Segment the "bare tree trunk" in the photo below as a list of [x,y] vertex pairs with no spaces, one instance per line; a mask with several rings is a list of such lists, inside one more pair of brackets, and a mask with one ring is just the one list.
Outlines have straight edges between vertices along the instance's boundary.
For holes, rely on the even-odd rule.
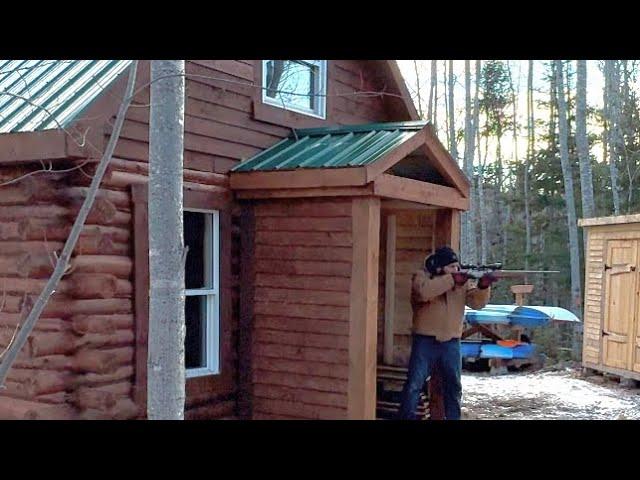
[[[448,100],[447,77],[447,62],[443,60],[443,91],[445,102],[444,100],[445,112],[445,129],[447,145],[450,147],[451,143],[450,129],[449,124],[449,105]],[[456,157],[453,158],[457,161]]]
[[458,162],[458,157],[456,136],[455,121],[454,92],[455,85],[454,84],[453,60],[449,60],[448,84],[448,98],[449,106],[448,110],[449,118],[450,142],[450,152],[453,158]]
[[633,186],[635,178],[635,169],[632,173],[632,164],[635,168],[635,163],[626,146],[625,138],[629,138],[633,136],[632,123],[632,114],[629,110],[629,79],[630,73],[628,69],[628,60],[622,60],[621,65],[623,77],[621,88],[621,112],[619,116],[621,120],[621,153],[623,154],[628,178],[627,204],[626,213],[631,213],[632,207],[633,192],[634,190]]
[[577,87],[576,110],[576,146],[579,159],[581,188],[583,217],[588,218],[593,217],[595,213],[593,186],[591,165],[589,155],[589,148],[586,127],[586,118],[587,114],[586,95],[587,69],[585,60],[577,60]]
[[[471,184],[470,198],[473,199],[474,195],[473,168],[473,159],[475,148],[475,136],[471,98],[471,80],[470,61],[465,59],[465,143],[465,147],[463,163],[463,169]],[[475,212],[475,207],[472,199],[469,211],[462,213],[462,242],[461,255],[465,262],[473,263],[477,263],[477,254],[475,246],[475,236],[473,219]]]
[[513,80],[512,76],[511,65],[507,62],[512,100],[513,116],[513,132],[514,154],[514,163],[518,164],[518,137],[519,129],[518,131],[517,110],[517,102],[516,87]]
[[602,112],[603,116],[603,127],[601,137],[603,152],[603,162],[608,163],[609,156],[608,152],[609,134],[608,130],[609,120],[609,96],[608,98],[609,84],[610,80],[606,61],[603,61],[602,66],[603,66],[602,71],[604,79],[603,96],[603,108]]
[[425,118],[424,117],[422,106],[421,91],[420,75],[419,72],[417,60],[413,60],[413,62],[416,78],[416,87],[418,107],[418,113],[421,119]]
[[478,127],[478,152],[480,169],[480,173],[478,177],[478,201],[480,222],[481,244],[481,264],[487,264],[488,246],[488,237],[486,217],[486,207],[484,191],[484,173],[488,151],[488,137],[485,137],[485,154],[483,159],[481,153],[480,130]]
[[[529,189],[529,172],[530,164],[533,160],[534,150],[534,113],[533,90],[533,60],[529,60],[528,67],[527,100],[528,112],[527,110],[528,130],[528,149],[524,167],[524,196],[525,228],[526,233],[525,244],[525,269],[529,269],[529,261],[531,254],[531,223]],[[529,279],[525,278],[525,282]]]
[[555,86],[557,93],[559,120],[559,135],[561,163],[564,180],[565,198],[567,210],[567,218],[569,234],[569,242],[571,273],[571,309],[577,316],[581,315],[582,296],[581,291],[580,260],[579,252],[578,235],[574,197],[572,171],[569,161],[567,129],[567,116],[564,86],[562,61],[556,59]]
[[12,343],[4,353],[0,367],[0,386],[3,386],[9,370],[26,342],[42,312],[45,308],[49,299],[54,293],[60,281],[66,272],[74,250],[99,189],[100,184],[105,173],[118,140],[125,117],[126,112],[131,102],[134,90],[137,68],[137,61],[132,61],[125,96],[120,106],[110,138],[105,151],[99,163],[85,199],[75,220],[67,240],[57,261],[53,272],[42,291],[36,300],[30,312]]
[[[495,201],[498,224],[499,224],[498,239],[499,243],[498,248],[501,253],[501,261],[504,265],[506,262],[506,246],[507,240],[505,210],[505,203],[508,201],[505,193],[505,198],[503,198],[503,191],[502,189],[504,181],[503,174],[503,167],[501,145],[501,128],[499,124],[496,141],[497,175],[495,189]],[[494,249],[495,254],[497,254]]]
[[[471,152],[471,167],[472,175],[470,179],[471,183],[471,198],[475,205],[473,208],[473,222],[471,226],[471,251],[472,257],[477,263],[478,255],[478,247],[476,222],[479,222],[479,214],[477,206],[480,202],[476,202],[477,196],[476,182],[474,178],[475,174],[474,164],[475,148],[475,142],[474,147]],[[476,139],[476,132],[480,132],[479,117],[479,93],[481,78],[481,61],[476,59],[475,70],[475,92],[473,118],[473,138]],[[480,138],[478,135],[478,148]]]
[[555,118],[558,101],[557,100],[555,85],[555,62],[551,62],[551,76],[550,101],[548,131],[548,139],[549,137],[548,146],[549,150],[553,151],[558,144],[556,136],[556,125]]
[[437,131],[436,120],[435,114],[436,110],[434,103],[437,103],[437,60],[431,60],[431,74],[430,89],[428,111],[428,117],[429,121],[433,124],[435,130]]
[[151,103],[149,133],[149,251],[150,284],[148,359],[148,419],[153,420],[184,420],[185,388],[184,342],[185,334],[184,305],[185,299],[183,220],[183,166],[185,71],[184,60],[151,61]]
[[[511,91],[513,114],[513,131],[514,165],[517,165],[518,161],[518,132],[519,134],[517,115],[517,102],[516,87],[514,83],[510,62],[507,60],[507,66],[509,78],[509,86]],[[511,210],[511,206],[509,203],[505,211],[505,221],[503,222],[504,228],[503,255],[503,262],[506,262],[507,257],[508,239],[507,225],[510,223]],[[518,91],[519,89],[519,80],[518,82]]]
[[627,213],[631,213],[634,189],[633,184],[638,173],[638,167],[635,161],[633,154],[627,147],[625,137],[630,139],[634,137],[633,127],[634,123],[633,103],[629,91],[629,78],[634,67],[632,62],[630,71],[628,67],[628,60],[622,60],[622,72],[624,76],[622,84],[622,112],[620,117],[624,126],[622,130],[622,141],[621,146],[625,159],[625,164],[627,168],[627,174],[629,181],[627,192]]
[[620,200],[618,180],[617,159],[618,155],[617,144],[618,117],[617,110],[617,86],[615,80],[615,60],[605,60],[605,73],[606,109],[605,107],[608,134],[607,139],[609,155],[609,160],[610,174],[612,185],[612,190],[614,210],[615,215],[620,215]]
[[436,63],[436,68],[434,71],[436,75],[434,78],[434,92],[433,115],[433,123],[435,131],[438,132],[438,118],[437,114],[438,110],[438,92],[437,69],[437,65]]

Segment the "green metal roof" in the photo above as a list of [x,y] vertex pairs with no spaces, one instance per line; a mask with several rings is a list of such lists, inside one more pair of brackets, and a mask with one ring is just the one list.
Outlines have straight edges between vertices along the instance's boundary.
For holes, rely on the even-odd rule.
[[0,133],[34,131],[65,127],[76,118],[88,105],[130,65],[131,60],[0,60]]
[[243,161],[231,170],[235,172],[291,170],[296,169],[358,167],[372,163],[423,129],[428,122],[424,121],[412,121],[408,122],[380,123],[295,130],[294,134],[248,160]]

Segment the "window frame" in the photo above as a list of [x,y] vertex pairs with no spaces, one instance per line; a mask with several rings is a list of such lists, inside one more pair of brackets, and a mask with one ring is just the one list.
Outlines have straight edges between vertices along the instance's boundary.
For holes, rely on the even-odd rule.
[[276,107],[288,111],[292,111],[303,115],[325,120],[327,117],[327,90],[328,64],[327,60],[298,60],[301,62],[318,67],[318,75],[316,89],[318,93],[318,110],[307,109],[292,105],[282,100],[274,99],[267,95],[267,62],[270,60],[261,60],[261,99],[264,104]]
[[[184,187],[183,192],[184,209],[198,209],[219,210],[219,219],[220,233],[219,237],[220,279],[219,285],[220,335],[219,374],[184,379],[187,400],[209,394],[213,396],[232,394],[237,390],[239,383],[234,351],[236,347],[234,343],[232,330],[234,321],[232,299],[235,286],[232,271],[232,214],[233,202],[230,193],[199,191]],[[130,189],[132,202],[134,278],[134,320],[135,338],[133,386],[133,397],[141,418],[145,418],[147,407],[147,378],[149,318],[149,244],[148,185],[144,183],[132,183]]]
[[215,210],[195,208],[187,208],[185,205],[184,212],[205,213],[205,284],[213,285],[213,288],[185,289],[185,296],[200,296],[205,297],[206,306],[205,333],[204,337],[205,347],[205,367],[185,368],[185,378],[193,378],[220,374],[220,219],[219,211]]

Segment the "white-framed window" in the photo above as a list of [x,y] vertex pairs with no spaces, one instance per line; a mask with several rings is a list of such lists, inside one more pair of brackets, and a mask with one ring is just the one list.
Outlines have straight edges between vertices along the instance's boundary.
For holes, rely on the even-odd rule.
[[219,374],[220,336],[219,261],[219,211],[193,209],[184,210],[184,242],[188,249],[185,265],[185,322],[186,326],[185,339],[185,356],[186,378]]
[[300,113],[324,119],[326,115],[327,60],[263,60],[262,67],[262,99],[264,103]]

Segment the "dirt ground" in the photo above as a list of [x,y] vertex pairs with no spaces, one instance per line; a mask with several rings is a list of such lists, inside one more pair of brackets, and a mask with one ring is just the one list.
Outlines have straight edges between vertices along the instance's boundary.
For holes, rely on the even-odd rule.
[[491,376],[487,373],[470,373],[464,372],[462,377],[463,395],[462,407],[463,419],[476,420],[490,419],[497,420],[549,420],[554,419],[577,420],[592,420],[640,419],[640,389],[634,381],[627,387],[598,375],[585,376],[578,367],[560,367],[530,372],[510,373],[498,376]]

